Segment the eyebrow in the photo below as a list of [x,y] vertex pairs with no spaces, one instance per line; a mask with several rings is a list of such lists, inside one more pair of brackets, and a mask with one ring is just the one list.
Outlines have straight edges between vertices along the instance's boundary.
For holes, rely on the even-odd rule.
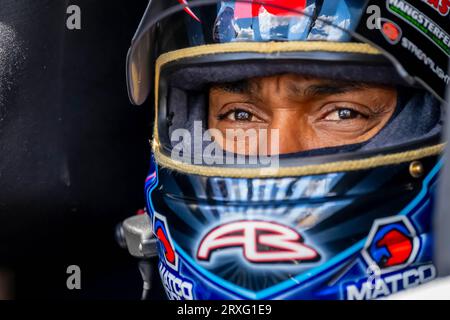
[[[306,86],[299,85],[294,82],[290,83],[287,88],[292,95],[310,97],[336,95],[361,90],[369,87],[369,85],[361,82],[341,81],[326,80],[323,83]],[[212,86],[213,88],[236,94],[248,94],[246,95],[256,94],[260,88],[259,84],[256,82],[252,82],[248,79],[245,80],[226,83],[216,84]]]
[[369,85],[365,83],[357,82],[347,82],[327,80],[326,82],[318,84],[307,86],[299,86],[292,82],[287,89],[294,95],[299,95],[308,97],[323,96],[328,96],[333,95],[344,94],[350,92],[358,91],[363,89],[369,87]]
[[252,90],[250,81],[248,79],[234,82],[225,83],[213,84],[211,87],[215,89],[222,90],[230,93],[243,94],[249,94],[253,93],[254,90]]

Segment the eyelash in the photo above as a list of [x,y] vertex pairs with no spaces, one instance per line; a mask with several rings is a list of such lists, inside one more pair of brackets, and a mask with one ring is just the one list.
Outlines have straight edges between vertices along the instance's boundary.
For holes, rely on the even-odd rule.
[[[226,120],[231,114],[239,112],[244,112],[249,114],[251,118],[257,118],[253,112],[245,109],[243,108],[235,108],[233,109],[228,111],[222,114],[220,114],[216,117],[219,121]],[[251,120],[247,121],[243,120],[235,120],[233,121],[242,122],[252,122]]]
[[[368,120],[369,116],[354,108],[341,106],[334,106],[333,109],[327,111],[326,114],[320,119],[327,121],[334,122],[345,121],[349,121],[357,119],[361,117]],[[347,110],[351,112],[356,114],[357,115],[353,118],[349,119],[329,120],[326,120],[327,117],[336,112],[345,111],[343,110]]]

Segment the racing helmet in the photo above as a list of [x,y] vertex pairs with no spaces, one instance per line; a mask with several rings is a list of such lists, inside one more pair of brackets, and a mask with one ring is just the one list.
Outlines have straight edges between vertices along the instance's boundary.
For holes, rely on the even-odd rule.
[[[159,271],[167,296],[174,299],[375,299],[431,281],[439,275],[433,259],[433,218],[438,177],[442,166],[445,92],[449,82],[448,65],[450,46],[448,16],[450,8],[428,1],[389,0],[385,1],[332,0],[197,1],[151,0],[135,35],[127,59],[128,90],[131,101],[137,105],[147,104],[155,110],[154,130],[151,141],[153,154],[145,189],[148,213],[154,235],[158,238]],[[265,157],[224,149],[208,126],[208,94],[213,86],[284,74],[325,79],[331,82],[361,83],[394,87],[398,93],[395,111],[381,130],[368,140],[356,144],[319,148],[286,154],[265,150]]]

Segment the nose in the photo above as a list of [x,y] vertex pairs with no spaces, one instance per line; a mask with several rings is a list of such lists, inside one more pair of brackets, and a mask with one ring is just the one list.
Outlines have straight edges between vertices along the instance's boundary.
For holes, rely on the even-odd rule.
[[274,112],[271,124],[270,125],[270,129],[278,130],[278,140],[272,133],[271,136],[270,143],[272,144],[276,143],[280,154],[284,154],[295,153],[307,150],[312,138],[307,122],[298,110],[290,110],[285,109]]

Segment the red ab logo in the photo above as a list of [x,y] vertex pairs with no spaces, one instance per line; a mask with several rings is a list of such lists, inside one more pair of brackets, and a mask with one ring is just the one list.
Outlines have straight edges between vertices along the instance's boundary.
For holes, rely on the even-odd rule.
[[197,256],[198,260],[209,261],[213,252],[218,250],[239,247],[243,248],[243,254],[247,261],[255,263],[266,263],[295,262],[306,261],[310,262],[319,260],[320,256],[316,250],[305,245],[301,236],[294,230],[285,226],[271,222],[259,221],[237,221],[216,228],[209,232],[202,240],[198,250]]

